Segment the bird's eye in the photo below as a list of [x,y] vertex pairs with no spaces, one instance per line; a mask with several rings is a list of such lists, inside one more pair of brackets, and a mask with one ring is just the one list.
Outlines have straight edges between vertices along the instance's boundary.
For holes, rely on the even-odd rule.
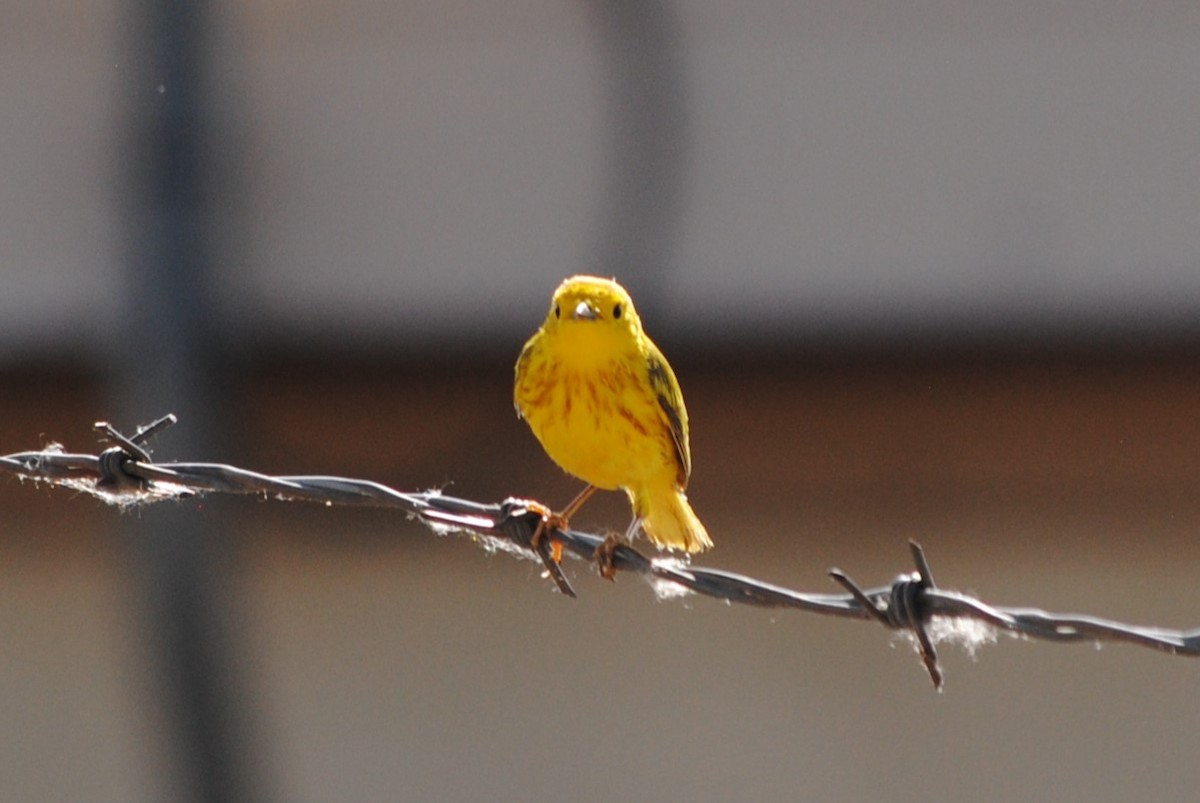
[[561,318],[561,312],[560,307],[557,303],[554,308],[554,315],[556,319]]
[[621,317],[622,311],[621,305],[619,303],[614,306],[612,315],[614,319],[618,319]]

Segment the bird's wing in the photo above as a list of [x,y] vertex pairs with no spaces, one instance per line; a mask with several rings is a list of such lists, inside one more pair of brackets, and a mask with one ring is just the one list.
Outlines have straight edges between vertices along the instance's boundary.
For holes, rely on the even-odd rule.
[[514,406],[516,408],[518,419],[523,417],[519,399],[519,395],[532,355],[538,349],[540,331],[526,342],[520,354],[515,366],[514,399]]
[[653,343],[647,340],[646,360],[650,382],[671,434],[677,460],[677,482],[681,488],[685,489],[691,470],[688,422],[688,417],[678,382],[673,371],[663,355]]

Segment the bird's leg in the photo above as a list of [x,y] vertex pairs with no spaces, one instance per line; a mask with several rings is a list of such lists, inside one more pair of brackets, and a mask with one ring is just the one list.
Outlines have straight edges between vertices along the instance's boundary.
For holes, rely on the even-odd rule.
[[[541,544],[548,531],[554,529],[564,530],[569,526],[569,520],[596,491],[596,486],[588,484],[560,513],[555,513],[544,507],[532,508],[542,516],[531,538],[531,544],[535,550],[540,550]],[[562,545],[555,541],[551,546],[554,563],[560,562],[562,555]]]
[[623,536],[610,533],[594,552],[594,556],[600,575],[605,579],[615,582],[616,569],[615,564],[615,551],[620,546],[629,544],[634,538],[642,522],[641,517],[635,516]]
[[565,528],[568,524],[569,520],[596,491],[596,486],[588,484],[557,516],[561,521],[561,526]]

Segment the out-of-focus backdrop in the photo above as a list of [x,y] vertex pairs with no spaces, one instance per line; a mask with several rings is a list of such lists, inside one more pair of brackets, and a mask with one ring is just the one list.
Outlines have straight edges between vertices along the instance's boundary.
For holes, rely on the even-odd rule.
[[[940,582],[995,601],[1181,628],[1200,625],[1200,8],[1192,3],[737,2],[191,2],[0,3],[0,454],[56,443],[92,451],[97,418],[128,428],[171,410],[183,421],[154,443],[158,458],[221,461],[274,473],[336,473],[492,501],[514,493],[563,505],[579,487],[548,462],[511,408],[511,365],[561,277],[584,270],[621,278],[680,376],[693,420],[693,502],[718,544],[700,561],[802,589],[835,591],[824,572],[836,565],[870,586],[908,569],[906,539],[923,541]],[[1003,638],[974,655],[946,645],[947,692],[933,693],[909,645],[870,625],[693,601],[661,602],[636,578],[609,585],[571,561],[579,600],[554,594],[534,564],[493,555],[394,515],[215,497],[125,513],[58,489],[0,479],[0,798],[16,800],[301,800],[1194,799],[1200,663],[1129,647],[1063,647]],[[588,505],[574,523],[596,530],[625,527],[626,504],[612,494]]]

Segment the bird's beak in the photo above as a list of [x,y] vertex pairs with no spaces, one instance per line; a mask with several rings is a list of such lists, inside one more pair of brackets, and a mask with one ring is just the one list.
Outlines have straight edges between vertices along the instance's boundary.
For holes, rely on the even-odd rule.
[[571,315],[572,319],[595,320],[598,318],[598,314],[594,308],[586,301],[580,301],[575,308]]

